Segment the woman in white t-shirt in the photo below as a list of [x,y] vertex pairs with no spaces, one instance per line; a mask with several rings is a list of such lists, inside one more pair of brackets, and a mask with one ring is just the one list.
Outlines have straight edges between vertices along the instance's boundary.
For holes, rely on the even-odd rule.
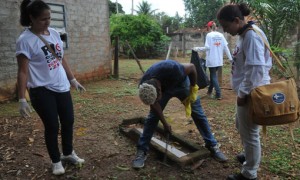
[[[51,28],[49,28],[51,16],[50,7],[44,2],[40,0],[23,0],[20,7],[20,22],[22,26],[26,27],[18,39],[16,45],[16,54],[18,65],[18,91],[20,106],[20,115],[26,118],[30,117],[31,109],[25,98],[25,92],[28,87],[32,105],[44,124],[45,132],[45,141],[50,158],[52,162],[52,173],[56,175],[64,174],[65,170],[60,160],[68,161],[74,164],[84,163],[84,159],[79,158],[73,150],[73,130],[74,118],[73,105],[70,90],[70,83],[78,90],[85,91],[83,86],[77,82],[64,56],[63,45],[58,32]],[[59,125],[61,125],[62,151],[63,151],[61,156],[58,145],[58,141]],[[37,36],[39,35],[45,39],[58,57],[57,59],[47,47],[43,41]]]
[[261,159],[261,148],[259,132],[259,126],[253,123],[252,119],[249,116],[249,105],[247,102],[247,98],[253,88],[270,83],[270,77],[269,72],[272,65],[272,61],[269,50],[265,46],[262,38],[250,28],[254,28],[262,34],[263,38],[267,39],[264,33],[256,26],[251,22],[246,23],[243,17],[249,15],[250,11],[246,4],[242,3],[240,4],[233,4],[227,5],[220,9],[217,16],[218,20],[223,28],[224,32],[228,32],[232,35],[239,35],[235,50],[233,54],[232,73],[232,86],[237,95],[237,101],[236,124],[243,145],[244,153],[237,156],[238,160],[243,164],[242,167],[241,173],[228,176],[228,180],[241,179],[257,179],[257,172]]

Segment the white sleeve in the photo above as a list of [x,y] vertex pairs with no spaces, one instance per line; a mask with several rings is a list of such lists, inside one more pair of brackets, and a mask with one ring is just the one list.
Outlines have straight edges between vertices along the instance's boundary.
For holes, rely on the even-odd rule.
[[199,52],[201,52],[209,50],[209,47],[193,47],[192,50]]
[[30,50],[31,49],[28,43],[26,42],[28,41],[24,41],[23,37],[22,39],[18,39],[16,45],[16,56],[20,55],[21,54],[25,55],[28,59],[31,59],[31,55]]
[[244,38],[243,45],[243,49],[245,56],[245,66],[244,64],[245,74],[244,79],[240,85],[239,89],[238,94],[239,97],[243,97],[246,95],[250,94],[250,91],[254,88],[258,86],[263,81],[265,68],[264,45],[263,41],[259,38],[255,32],[251,31],[250,31],[245,35],[248,36]]
[[205,46],[206,50],[209,50],[210,49],[209,42],[209,38],[208,34],[206,35]]
[[265,51],[265,46],[263,40],[253,31],[248,31],[248,32],[245,36],[243,43],[243,48],[245,56],[245,64],[252,65],[265,65],[265,55],[264,57]]
[[223,35],[224,46],[224,50],[229,60],[232,62],[233,59],[231,55],[230,51],[228,47],[228,42],[226,40],[224,36]]
[[229,60],[232,61],[233,59],[231,55],[230,51],[227,45],[225,45],[224,48],[226,54]]
[[264,75],[264,67],[259,65],[245,65],[244,69],[245,68],[246,69],[244,78],[242,82],[239,87],[238,96],[238,97],[242,98],[250,94],[251,90],[259,85],[263,79]]

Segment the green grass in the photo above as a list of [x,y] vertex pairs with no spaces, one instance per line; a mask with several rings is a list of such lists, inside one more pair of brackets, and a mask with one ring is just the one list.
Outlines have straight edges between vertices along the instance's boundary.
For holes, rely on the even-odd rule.
[[1,109],[0,113],[0,117],[18,116],[19,116],[19,103],[15,101],[11,102],[3,103],[0,103],[0,109]]
[[138,89],[137,91],[137,86],[126,86],[128,87],[124,87],[123,89],[120,89],[114,93],[114,97],[119,97],[128,96],[132,96],[137,95]]
[[[267,135],[266,144],[264,144],[262,150],[267,157],[263,157],[263,165],[267,167],[269,171],[270,171],[283,177],[288,177],[292,176],[294,178],[298,177],[300,180],[300,157],[298,151],[294,147],[291,135],[290,134],[289,129],[287,125],[277,126],[267,127]],[[295,143],[298,144],[298,148],[299,150],[300,132],[300,128],[294,129]]]
[[[267,127],[267,134],[268,136],[267,143],[263,145],[262,151],[263,151],[262,165],[268,170],[282,178],[291,178],[298,179],[295,177],[300,177],[300,158],[299,153],[295,150],[290,136],[288,127],[284,126],[276,126],[274,127]],[[219,107],[218,101],[208,101],[207,108],[212,109],[216,108],[221,109],[220,112],[217,112],[216,118],[222,120],[226,119],[226,123],[232,123],[232,119],[234,119],[235,105],[223,107]],[[141,77],[142,75],[135,61],[133,60],[131,61],[122,61],[120,64],[120,72],[121,76],[131,76],[139,72]],[[226,63],[223,67],[223,77],[229,77],[231,72],[231,68],[230,64]],[[295,141],[299,148],[300,138],[300,127],[294,130]],[[145,70],[149,68],[153,61],[144,61],[144,60],[140,62]],[[129,94],[134,93],[134,91],[129,90]],[[187,178],[186,175],[183,175],[183,177]],[[185,62],[189,62],[189,60],[185,60]],[[121,93],[123,95],[127,93]]]
[[[131,59],[128,60],[120,60],[119,63],[119,76],[122,77],[132,77],[136,75],[136,74],[140,74],[140,78],[143,74],[139,67],[136,61],[137,60]],[[145,71],[154,63],[160,61],[158,60],[151,60],[143,59],[145,60],[140,60],[140,63],[143,70]]]
[[230,76],[231,72],[231,65],[229,64],[224,64],[223,68],[222,69],[223,76]]
[[[117,102],[125,97],[137,96],[137,90],[138,80],[143,75],[135,60],[120,60],[119,67],[120,77],[127,77],[131,80],[114,79],[108,80],[108,84],[101,82],[86,83],[87,93],[82,95],[75,91],[72,91],[72,97],[74,102],[74,106],[79,108],[75,112],[75,116],[80,116],[81,120],[88,121],[91,119],[99,119],[103,114],[112,113],[119,117],[120,120],[128,112],[140,108],[133,105],[122,103],[122,106]],[[267,143],[262,145],[262,151],[263,155],[262,162],[262,167],[267,170],[279,176],[280,179],[300,179],[300,156],[299,151],[300,145],[300,127],[294,129],[295,142],[298,148],[297,152],[294,148],[287,124],[282,126],[267,126],[267,133],[268,137],[266,140]],[[203,109],[218,109],[218,111],[213,114],[215,116],[216,122],[223,122],[225,126],[229,126],[231,131],[235,131],[233,124],[235,109],[234,103],[224,106],[220,106],[217,100],[206,100],[207,106]],[[19,106],[18,102],[14,101],[13,102],[3,103],[0,104],[0,117],[20,116],[18,110]],[[147,171],[140,171],[139,176],[138,174],[139,179],[149,179],[149,174],[152,179],[159,179],[156,175],[157,169],[147,169]],[[159,60],[140,60],[144,70],[146,70],[154,63]],[[223,65],[223,76],[229,78],[231,69],[229,65]],[[182,173],[179,178],[186,179],[190,179],[190,174]],[[103,96],[112,98],[107,102],[103,101]],[[118,176],[113,176],[108,179],[118,179]],[[117,88],[114,82],[109,81],[117,81]],[[224,130],[224,135],[229,132]],[[189,62],[189,60],[185,60],[185,62]]]

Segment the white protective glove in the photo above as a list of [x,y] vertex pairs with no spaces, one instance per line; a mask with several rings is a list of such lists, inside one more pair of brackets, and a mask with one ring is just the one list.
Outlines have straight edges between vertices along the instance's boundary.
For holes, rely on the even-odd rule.
[[20,99],[19,98],[19,103],[20,103],[19,107],[19,111],[21,116],[27,119],[29,117],[31,117],[30,114],[32,111],[32,110],[29,104],[28,104],[26,99],[24,98]]
[[192,50],[197,52],[201,52],[206,51],[207,48],[205,47],[193,47]]
[[86,90],[75,78],[71,80],[70,81],[71,85],[75,87],[77,91],[84,92],[82,91],[86,91]]

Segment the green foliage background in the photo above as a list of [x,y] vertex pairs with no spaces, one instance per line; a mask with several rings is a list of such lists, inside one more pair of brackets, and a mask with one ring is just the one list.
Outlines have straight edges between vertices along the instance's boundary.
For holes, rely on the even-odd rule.
[[163,32],[160,26],[156,20],[150,16],[141,14],[137,16],[133,15],[127,15],[113,14],[110,19],[110,34],[112,38],[118,36],[120,41],[120,45],[122,45],[126,50],[126,41],[128,41],[130,45],[134,50],[136,54],[136,56],[141,58],[146,57],[156,57],[160,55],[158,50],[166,48],[167,43],[168,45],[169,38],[163,34]]
[[187,27],[201,27],[205,26],[208,22],[212,20],[216,22],[216,15],[219,9],[223,6],[226,1],[224,0],[183,0],[187,14],[186,22],[185,23]]

